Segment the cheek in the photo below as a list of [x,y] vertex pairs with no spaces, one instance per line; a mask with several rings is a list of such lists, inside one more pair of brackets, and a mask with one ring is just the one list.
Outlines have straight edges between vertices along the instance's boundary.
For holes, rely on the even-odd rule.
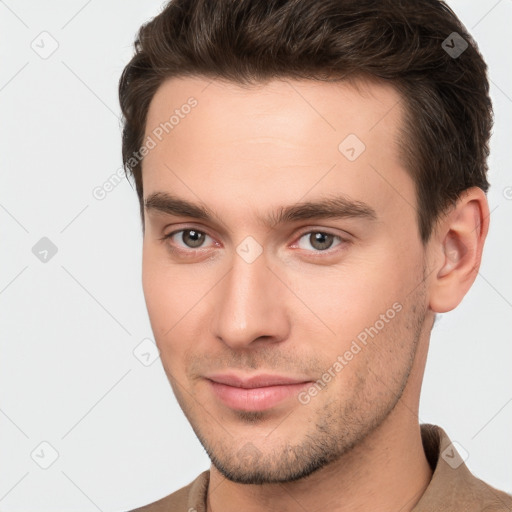
[[337,349],[342,350],[344,345],[359,333],[379,320],[379,315],[384,314],[395,302],[400,301],[401,293],[401,283],[391,279],[389,270],[383,262],[365,258],[365,260],[353,261],[349,264],[330,269],[323,268],[321,272],[313,272],[290,279],[290,287],[305,304],[297,306],[303,311],[305,306],[308,310],[302,318],[308,317],[331,338],[327,343],[334,348],[332,337],[337,340]]
[[327,381],[335,374],[331,387],[342,400],[349,400],[354,393],[360,393],[374,403],[384,381],[391,390],[397,386],[391,382],[393,375],[401,377],[401,373],[409,358],[410,346],[405,342],[412,334],[404,331],[404,320],[407,296],[411,290],[409,283],[412,279],[410,272],[391,250],[386,251],[381,248],[373,254],[366,254],[364,258],[355,256],[345,265],[315,274],[311,273],[296,278],[297,295],[303,299],[309,310],[296,325],[304,326],[306,317],[318,327],[317,337],[309,342],[309,348],[320,354],[327,372],[322,379]]
[[183,297],[181,293],[182,282],[176,278],[176,274],[157,250],[146,243],[143,248],[142,271],[142,285],[147,309],[153,332],[156,338],[156,342],[160,349],[163,340],[171,339],[173,327],[182,315],[181,310],[183,306]]
[[203,316],[204,310],[200,300],[206,296],[208,281],[193,273],[192,266],[171,264],[161,249],[157,247],[152,247],[148,244],[143,249],[142,274],[142,284],[147,309],[153,333],[165,367],[177,375],[182,373],[183,360],[190,347],[190,341],[203,338],[198,330],[203,323],[197,321],[198,316]]
[[146,305],[152,330],[156,344],[160,352],[160,357],[167,376],[180,379],[180,370],[177,361],[182,360],[179,352],[181,344],[177,341],[183,337],[179,335],[180,325],[179,321],[180,317],[177,312],[179,308],[178,300],[179,294],[176,288],[158,263],[153,261],[148,251],[144,251],[142,282]]
[[163,313],[166,306],[165,287],[161,278],[161,274],[158,262],[154,256],[153,252],[145,243],[143,248],[142,271],[142,281],[143,291],[148,312],[153,328],[154,332],[156,327],[160,333],[161,324],[164,317]]

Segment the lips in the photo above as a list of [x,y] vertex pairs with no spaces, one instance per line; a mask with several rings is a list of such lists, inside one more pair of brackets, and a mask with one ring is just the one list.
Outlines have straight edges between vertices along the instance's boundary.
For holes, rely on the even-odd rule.
[[212,374],[205,377],[215,397],[226,406],[232,409],[247,411],[260,411],[270,409],[285,401],[296,397],[301,390],[309,385],[311,381],[304,378],[265,374],[250,376],[242,376],[234,374]]

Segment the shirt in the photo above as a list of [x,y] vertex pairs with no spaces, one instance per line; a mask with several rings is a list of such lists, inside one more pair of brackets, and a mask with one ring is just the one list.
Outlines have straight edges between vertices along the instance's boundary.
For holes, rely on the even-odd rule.
[[[427,424],[420,424],[422,441],[426,457],[433,471],[431,480],[424,493],[411,512],[450,512],[454,511],[467,512],[512,512],[512,496],[489,485],[474,476],[465,465],[462,457],[443,429],[437,425]],[[137,509],[131,512],[206,512],[206,498],[209,480],[209,469],[200,474],[196,479],[186,486],[167,496],[151,504]]]

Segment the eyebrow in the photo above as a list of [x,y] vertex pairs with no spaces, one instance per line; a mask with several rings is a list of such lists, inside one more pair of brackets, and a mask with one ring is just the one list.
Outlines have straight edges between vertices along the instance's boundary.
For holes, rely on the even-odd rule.
[[[271,228],[281,224],[310,219],[326,219],[357,218],[374,221],[378,218],[375,210],[364,202],[352,200],[342,194],[313,201],[303,202],[281,207],[263,217],[258,217],[258,221],[265,226]],[[200,220],[213,221],[220,218],[214,212],[204,205],[196,204],[174,196],[166,192],[156,192],[149,195],[144,201],[145,211],[154,211],[169,215],[189,217]]]

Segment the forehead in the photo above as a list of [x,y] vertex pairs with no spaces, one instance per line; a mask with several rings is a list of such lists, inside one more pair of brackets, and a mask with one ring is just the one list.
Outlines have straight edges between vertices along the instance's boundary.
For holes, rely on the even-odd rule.
[[[320,135],[334,135],[334,140],[350,130],[361,138],[367,138],[377,126],[381,125],[377,133],[399,127],[402,120],[402,107],[400,93],[389,83],[361,77],[356,79],[334,82],[278,79],[246,86],[223,80],[198,77],[177,77],[166,80],[157,90],[150,104],[146,125],[146,136],[162,123],[171,122],[173,135],[179,135],[184,129],[177,130],[179,125],[186,125],[185,118],[194,116],[194,132],[207,132],[210,138],[222,128],[226,129],[224,135],[228,135],[229,129],[235,127],[240,137],[255,134],[271,137],[276,136],[284,140],[306,134],[308,128],[318,131]],[[197,104],[189,109],[190,102]],[[293,121],[300,121],[299,126]]]
[[200,198],[218,210],[236,199],[237,211],[249,203],[267,201],[276,205],[296,202],[308,193],[337,191],[374,206],[376,210],[386,208],[400,196],[414,202],[413,182],[404,170],[399,155],[399,136],[403,121],[403,109],[400,95],[392,85],[375,81],[327,82],[308,80],[275,80],[247,87],[228,82],[197,77],[181,77],[165,80],[154,96],[148,112],[145,136],[154,139],[154,147],[143,159],[143,180],[144,196],[161,191],[170,191],[190,200]]

